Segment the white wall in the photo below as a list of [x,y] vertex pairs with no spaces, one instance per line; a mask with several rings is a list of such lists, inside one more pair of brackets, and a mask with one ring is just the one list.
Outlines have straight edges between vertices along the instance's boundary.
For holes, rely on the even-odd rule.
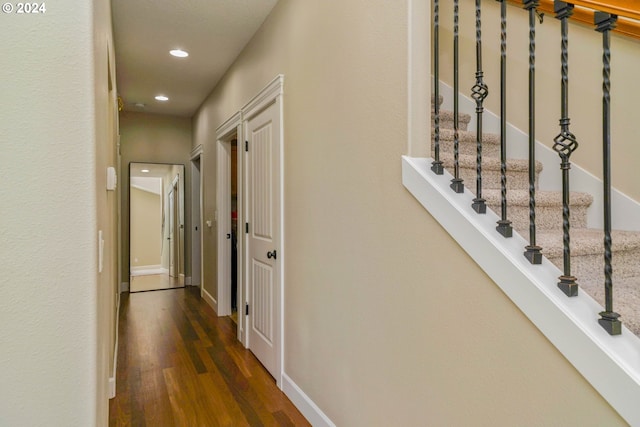
[[[106,424],[108,362],[110,349],[110,302],[98,297],[97,236],[99,226],[104,229],[107,252],[116,247],[112,238],[110,204],[105,191],[98,194],[96,189],[105,170],[95,165],[106,163],[103,148],[113,142],[102,129],[108,129],[107,70],[107,43],[111,35],[108,1],[83,2],[61,0],[48,5],[47,13],[36,16],[0,15],[0,36],[3,41],[0,89],[3,99],[0,105],[0,143],[1,147],[0,220],[0,288],[4,291],[0,303],[0,425],[90,426]],[[108,271],[113,271],[114,256],[107,263]],[[98,316],[98,302],[104,307]],[[99,205],[106,208],[98,215]]]

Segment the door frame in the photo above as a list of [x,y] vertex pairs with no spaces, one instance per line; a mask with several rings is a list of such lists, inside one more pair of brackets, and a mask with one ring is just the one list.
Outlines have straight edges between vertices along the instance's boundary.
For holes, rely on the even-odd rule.
[[[188,285],[198,286],[202,286],[203,270],[203,260],[202,256],[203,250],[203,241],[202,223],[203,213],[202,209],[203,201],[202,181],[203,173],[202,165],[203,159],[202,155],[203,151],[202,145],[199,145],[192,150],[190,159],[191,163],[191,240],[192,244],[191,259],[191,277],[187,279]],[[194,179],[196,167],[196,162],[199,162],[198,179]]]
[[[284,75],[279,74],[250,101],[242,109],[242,119],[245,135],[248,130],[248,122],[266,109],[273,106],[277,117],[275,125],[279,127],[279,139],[274,141],[279,147],[279,172],[280,178],[277,185],[280,196],[280,202],[279,235],[278,262],[280,270],[279,279],[275,286],[274,340],[276,351],[276,371],[274,376],[278,387],[282,390],[283,380],[282,376],[284,363],[284,284],[286,255],[284,235],[284,154],[283,97]],[[245,178],[243,182],[244,205],[248,207],[248,194],[247,187],[249,183],[247,178],[248,170],[246,151],[242,151],[243,155],[244,173]],[[249,242],[247,233],[243,233],[244,247],[243,260],[249,259]],[[245,347],[251,348],[248,331],[248,326],[245,333]],[[244,285],[244,295],[249,296],[249,285],[248,280]],[[243,264],[245,277],[249,277],[248,262]],[[248,211],[244,210],[243,222],[249,222]],[[248,320],[245,314],[245,325]],[[244,302],[249,301],[246,297]]]
[[[218,316],[226,316],[232,314],[231,303],[231,256],[230,239],[226,237],[231,234],[231,140],[235,137],[239,141],[243,141],[242,130],[242,117],[241,112],[237,112],[216,130],[216,191],[217,243],[217,294],[214,308]],[[245,305],[240,302],[244,301],[242,267],[243,262],[242,241],[240,237],[244,230],[240,225],[243,214],[243,171],[241,150],[238,150],[237,168],[238,198],[237,204],[238,220],[238,231],[237,276],[238,290],[237,294],[238,320],[237,337],[244,345],[244,316],[240,315]]]

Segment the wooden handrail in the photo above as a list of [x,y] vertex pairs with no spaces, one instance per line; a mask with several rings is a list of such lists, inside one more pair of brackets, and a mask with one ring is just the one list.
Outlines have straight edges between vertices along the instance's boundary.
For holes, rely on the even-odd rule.
[[578,6],[580,6],[595,10],[601,11],[636,20],[640,20],[640,9],[637,0],[574,0],[570,2]]
[[[638,4],[638,0],[574,0],[568,2],[576,5],[572,18],[570,19],[590,26],[594,25],[593,15],[595,10],[611,13],[619,16],[616,28],[614,32],[633,38],[640,40],[640,8]],[[553,0],[540,0],[539,11],[553,15],[554,11],[553,4]],[[508,0],[509,3],[522,8],[522,0]]]

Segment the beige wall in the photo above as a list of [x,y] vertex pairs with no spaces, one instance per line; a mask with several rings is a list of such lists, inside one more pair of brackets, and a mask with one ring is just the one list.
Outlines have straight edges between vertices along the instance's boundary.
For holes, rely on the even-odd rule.
[[130,243],[132,267],[143,266],[159,266],[161,262],[162,236],[161,232],[162,228],[162,206],[161,195],[131,187],[130,190],[130,222],[131,226]]
[[123,266],[121,282],[129,282],[129,223],[128,214],[129,210],[128,191],[129,174],[128,165],[132,162],[181,164],[185,166],[184,193],[185,217],[185,265],[186,277],[190,276],[191,227],[190,184],[190,177],[191,127],[190,119],[186,118],[142,113],[122,112],[120,116],[121,149],[122,161],[122,197],[121,201],[122,211],[122,234],[121,261]]
[[[240,108],[278,73],[285,74],[284,96],[285,310],[285,371],[338,426],[427,425],[622,425],[622,420],[426,212],[418,204],[401,185],[400,157],[407,148],[407,2],[378,0],[310,1],[281,0],[266,22],[194,117],[194,145],[204,146],[204,220],[214,218],[215,203],[215,129]],[[205,233],[204,258],[215,261],[215,230]],[[205,270],[205,287],[214,290],[215,264]]]
[[[571,24],[569,30],[569,115],[571,119],[571,131],[576,137],[580,146],[570,159],[598,177],[602,177],[602,36],[591,25]],[[640,42],[622,36],[612,35],[612,162],[613,166],[612,177],[613,186],[636,200],[640,200],[640,171],[636,165],[640,155],[640,146],[637,142],[635,125],[638,121],[637,101],[640,97],[640,87],[637,83],[637,71],[640,67]],[[560,102],[560,21],[547,14],[542,25],[537,24],[536,51],[536,138],[551,147],[555,137],[559,134]],[[508,121],[524,131],[528,130],[528,14],[519,7],[508,7],[507,67]],[[483,67],[490,94],[484,103],[486,107],[498,115],[500,110],[499,80],[500,76],[500,2],[483,2]],[[469,98],[471,88],[475,83],[475,22],[474,1],[463,0],[460,9],[460,89]],[[441,6],[441,43],[451,52],[453,29],[452,3]],[[452,86],[452,55],[446,52],[441,58],[441,79]]]
[[[0,32],[5,45],[0,77],[2,127],[0,131],[2,183],[0,187],[0,254],[2,298],[0,302],[0,360],[0,425],[90,426],[108,424],[107,384],[113,349],[114,282],[116,268],[116,197],[105,189],[106,166],[115,166],[115,123],[113,112],[113,92],[108,91],[109,57],[112,64],[110,8],[107,0],[84,2],[61,0],[53,6],[47,3],[47,14],[36,16],[2,14]],[[98,273],[98,230],[103,230],[105,243],[104,270]]]

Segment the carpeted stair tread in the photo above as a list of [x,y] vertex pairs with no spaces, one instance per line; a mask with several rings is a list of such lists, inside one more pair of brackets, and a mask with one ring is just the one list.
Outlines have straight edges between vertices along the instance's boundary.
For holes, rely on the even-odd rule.
[[[554,230],[559,232],[562,227],[562,193],[557,191],[536,191],[536,227],[538,231],[547,230]],[[512,226],[518,231],[527,236],[530,224],[529,211],[529,191],[517,188],[519,189],[509,189],[507,193],[508,219],[512,221]],[[572,227],[587,227],[587,211],[593,200],[592,196],[586,193],[570,193],[570,200]],[[501,189],[485,189],[482,195],[489,209],[497,213],[501,211]]]
[[[562,193],[559,191],[545,191],[537,190],[535,193],[535,201],[536,207],[541,207],[558,206],[561,211],[562,207]],[[507,192],[507,202],[509,206],[517,205],[520,206],[529,206],[529,189],[512,189]],[[593,196],[587,193],[575,192],[570,192],[570,206],[590,206],[593,201]],[[501,203],[501,189],[488,189],[483,191],[483,196],[487,204],[497,204]]]
[[[596,255],[603,254],[604,250],[604,230],[583,228],[570,228],[571,257],[587,255]],[[549,258],[561,257],[563,254],[563,233],[555,230],[550,231],[542,231],[537,234],[537,242],[542,248],[543,255]],[[612,251],[616,252],[621,251],[627,251],[640,250],[640,232],[632,231],[612,230]]]
[[[516,172],[528,172],[528,160],[524,159],[507,159],[507,171]],[[459,166],[463,168],[476,169],[476,157],[472,155],[459,154]],[[482,166],[483,170],[500,170],[501,166],[500,159],[491,157],[483,157]],[[452,168],[454,159],[453,153],[441,153],[441,160],[445,167]],[[536,173],[542,172],[542,163],[538,161],[536,163]]]

